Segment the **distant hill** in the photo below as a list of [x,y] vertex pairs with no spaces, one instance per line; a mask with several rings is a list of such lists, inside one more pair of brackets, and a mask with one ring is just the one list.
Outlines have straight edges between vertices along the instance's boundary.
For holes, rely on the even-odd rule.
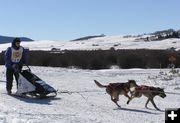
[[75,41],[86,40],[99,37],[105,37],[107,35],[102,34],[100,35],[88,36],[83,37],[76,39],[70,41]]
[[[12,42],[15,37],[1,36],[0,37],[0,44],[5,43],[7,43]],[[25,37],[18,37],[23,41],[34,41],[32,39]]]

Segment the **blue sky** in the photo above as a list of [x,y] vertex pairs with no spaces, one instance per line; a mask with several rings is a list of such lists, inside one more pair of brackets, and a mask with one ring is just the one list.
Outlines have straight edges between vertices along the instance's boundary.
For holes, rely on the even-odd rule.
[[105,34],[106,35],[115,35],[138,34],[147,33],[165,29],[173,28],[174,30],[180,29],[180,6],[180,0],[0,0],[0,35],[7,36],[16,36],[14,37],[22,36],[31,38],[35,40],[70,40],[81,37],[91,35]]

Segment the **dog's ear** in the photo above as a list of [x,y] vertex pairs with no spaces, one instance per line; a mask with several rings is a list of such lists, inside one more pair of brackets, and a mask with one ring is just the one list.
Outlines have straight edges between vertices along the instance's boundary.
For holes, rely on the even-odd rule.
[[132,82],[136,83],[136,81],[134,80],[128,80],[128,82]]
[[158,87],[159,90],[164,91],[164,88],[160,88]]
[[162,90],[162,88],[158,87],[157,88],[158,90]]

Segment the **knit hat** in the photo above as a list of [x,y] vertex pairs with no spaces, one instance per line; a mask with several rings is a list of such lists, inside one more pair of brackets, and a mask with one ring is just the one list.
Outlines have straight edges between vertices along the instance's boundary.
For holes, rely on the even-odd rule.
[[12,47],[17,50],[18,49],[20,48],[16,46],[16,42],[21,42],[20,38],[14,38],[12,42]]
[[13,43],[20,42],[21,42],[20,38],[14,38]]

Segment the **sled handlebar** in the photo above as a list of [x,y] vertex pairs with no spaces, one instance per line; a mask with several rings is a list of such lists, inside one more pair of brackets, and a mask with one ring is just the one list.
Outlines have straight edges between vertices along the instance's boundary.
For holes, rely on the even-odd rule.
[[26,64],[24,64],[22,65],[27,67],[29,71],[31,71],[30,67]]

